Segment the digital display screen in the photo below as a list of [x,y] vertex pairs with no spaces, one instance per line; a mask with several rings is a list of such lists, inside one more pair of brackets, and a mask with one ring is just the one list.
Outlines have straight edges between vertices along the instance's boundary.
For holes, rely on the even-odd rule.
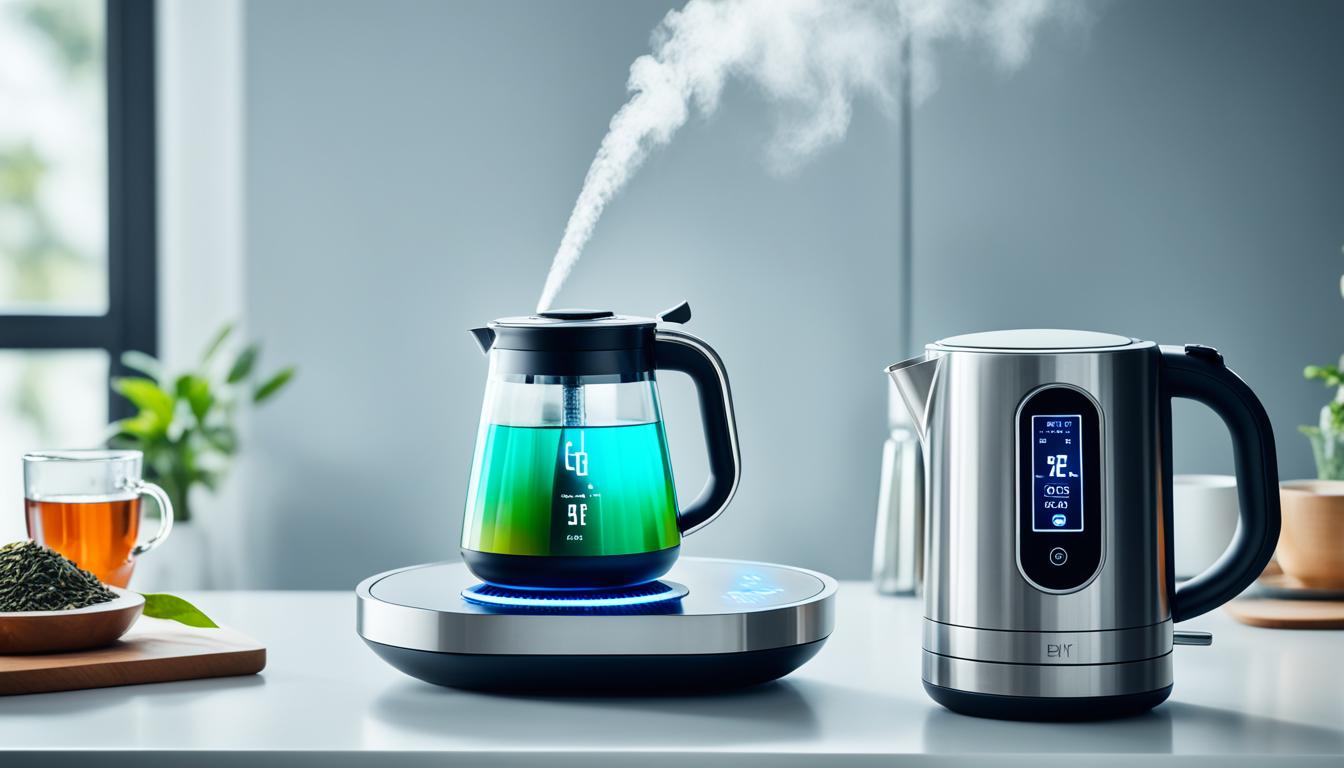
[[1082,420],[1079,414],[1067,415],[1032,415],[1032,420],[1033,532],[1083,532],[1083,501]]

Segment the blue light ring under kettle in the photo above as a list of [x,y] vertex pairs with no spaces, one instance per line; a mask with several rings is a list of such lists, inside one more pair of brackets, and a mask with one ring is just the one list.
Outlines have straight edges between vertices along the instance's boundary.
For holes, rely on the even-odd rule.
[[675,610],[678,601],[690,593],[686,586],[673,582],[655,581],[627,588],[599,590],[528,590],[514,589],[488,584],[477,584],[463,589],[460,594],[463,600],[474,605],[494,610],[534,612],[552,612],[633,613]]

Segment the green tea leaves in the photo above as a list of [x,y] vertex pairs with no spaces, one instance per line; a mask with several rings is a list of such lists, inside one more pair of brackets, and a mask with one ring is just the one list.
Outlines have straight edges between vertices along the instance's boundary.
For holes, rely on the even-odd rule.
[[77,609],[114,600],[118,596],[100,583],[97,577],[56,552],[31,541],[19,541],[0,547],[0,612],[48,611]]
[[179,597],[163,593],[143,594],[145,601],[143,616],[174,621],[191,627],[206,628],[218,628],[217,624],[191,603]]

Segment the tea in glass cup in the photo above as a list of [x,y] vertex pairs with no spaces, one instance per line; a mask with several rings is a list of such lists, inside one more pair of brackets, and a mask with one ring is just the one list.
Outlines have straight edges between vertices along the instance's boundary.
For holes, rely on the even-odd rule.
[[[160,544],[169,535],[173,522],[173,507],[162,488],[141,478],[143,453],[132,450],[75,450],[30,453],[23,456],[26,522],[30,539],[53,549],[111,586],[127,587],[137,558]],[[161,512],[159,529],[149,541],[138,543],[143,498],[146,494],[155,500]]]

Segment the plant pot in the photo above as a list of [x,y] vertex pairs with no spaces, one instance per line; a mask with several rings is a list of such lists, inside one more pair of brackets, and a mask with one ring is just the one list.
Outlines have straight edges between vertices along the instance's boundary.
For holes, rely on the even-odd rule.
[[1344,480],[1298,480],[1281,483],[1282,529],[1276,555],[1277,562],[1286,576],[1307,588],[1344,589]]

